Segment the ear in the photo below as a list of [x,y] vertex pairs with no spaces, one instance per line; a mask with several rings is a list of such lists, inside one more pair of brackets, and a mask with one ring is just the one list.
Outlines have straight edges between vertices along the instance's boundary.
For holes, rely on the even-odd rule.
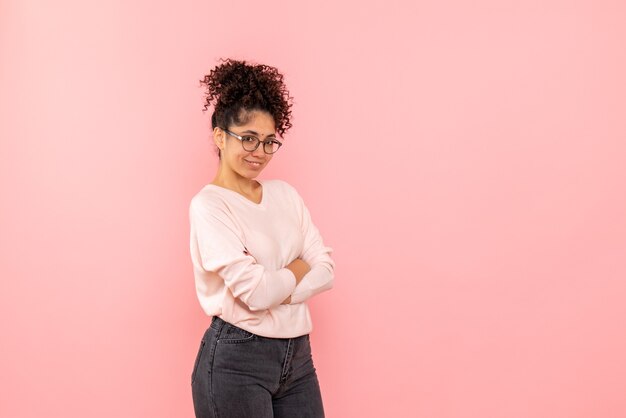
[[213,129],[213,138],[214,142],[219,149],[223,151],[224,147],[225,138],[225,134],[223,130],[217,127]]

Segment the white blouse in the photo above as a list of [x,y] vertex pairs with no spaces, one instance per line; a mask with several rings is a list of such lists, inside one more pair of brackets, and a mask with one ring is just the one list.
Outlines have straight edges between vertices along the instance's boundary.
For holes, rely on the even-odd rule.
[[[190,245],[197,295],[204,312],[208,315],[217,315],[226,321],[250,332],[267,337],[291,338],[310,333],[312,329],[312,322],[306,301],[311,297],[332,287],[334,279],[334,263],[330,256],[332,248],[325,246],[318,230],[312,222],[310,214],[301,197],[292,186],[281,180],[262,180],[262,200],[258,205],[235,191],[211,184],[206,185],[192,198],[189,209],[191,236]],[[297,286],[295,276],[285,267],[298,257],[310,265],[311,269]],[[291,304],[280,304],[291,295]]]

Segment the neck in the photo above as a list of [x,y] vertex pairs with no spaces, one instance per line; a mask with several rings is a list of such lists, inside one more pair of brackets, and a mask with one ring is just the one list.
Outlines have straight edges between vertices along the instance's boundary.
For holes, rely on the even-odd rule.
[[246,194],[251,194],[259,184],[256,180],[243,177],[233,171],[225,169],[222,163],[220,163],[217,173],[212,182],[213,184]]

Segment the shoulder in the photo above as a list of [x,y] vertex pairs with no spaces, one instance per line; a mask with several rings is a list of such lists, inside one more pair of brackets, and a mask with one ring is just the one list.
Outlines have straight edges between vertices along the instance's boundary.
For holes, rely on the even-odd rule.
[[262,183],[265,190],[266,186],[271,192],[277,193],[299,197],[297,190],[292,185],[287,182],[283,180],[277,179],[272,179],[270,180],[263,180]]
[[283,180],[276,179],[262,181],[265,190],[266,190],[277,199],[288,205],[298,207],[302,206],[304,203],[302,198],[294,186]]
[[283,180],[267,180],[263,182],[264,187],[267,186],[270,192],[277,201],[281,202],[283,208],[289,208],[289,210],[294,210],[301,216],[304,211],[306,211],[306,205],[304,200],[294,186]]
[[189,207],[190,213],[217,213],[226,211],[228,206],[226,201],[226,197],[218,188],[210,184],[207,184],[191,198]]

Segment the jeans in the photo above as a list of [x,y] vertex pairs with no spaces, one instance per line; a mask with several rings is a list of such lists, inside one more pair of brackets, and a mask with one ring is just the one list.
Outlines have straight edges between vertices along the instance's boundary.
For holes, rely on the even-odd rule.
[[268,338],[257,335],[237,327],[214,315],[211,325],[202,338],[191,376],[191,382],[194,407],[196,418],[324,418],[324,412],[319,383],[312,359],[309,334],[293,338]]

